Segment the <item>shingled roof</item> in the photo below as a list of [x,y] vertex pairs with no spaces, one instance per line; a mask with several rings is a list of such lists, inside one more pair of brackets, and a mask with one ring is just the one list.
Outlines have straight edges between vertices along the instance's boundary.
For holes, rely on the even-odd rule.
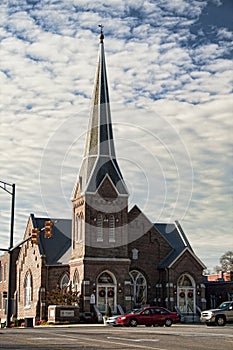
[[154,225],[157,230],[170,245],[172,249],[167,256],[163,259],[159,265],[159,268],[165,268],[170,266],[177,258],[180,254],[188,248],[192,253],[193,251],[189,242],[186,236],[179,223],[179,222],[175,221],[175,223],[155,223]]
[[53,236],[49,239],[44,237],[43,230],[39,235],[39,242],[38,244],[41,255],[46,255],[46,261],[48,265],[55,265],[68,264],[71,256],[71,245],[72,225],[72,221],[69,219],[43,218],[37,218],[31,213],[31,219],[35,228],[43,229],[45,221],[50,220],[54,221],[53,230]]

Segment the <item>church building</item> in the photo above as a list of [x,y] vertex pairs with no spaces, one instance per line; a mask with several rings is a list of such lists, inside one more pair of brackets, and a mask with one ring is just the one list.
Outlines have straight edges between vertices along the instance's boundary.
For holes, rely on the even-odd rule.
[[[101,29],[98,57],[98,61],[83,159],[72,195],[72,219],[40,218],[31,213],[27,224],[24,239],[31,235],[33,229],[38,228],[40,232],[37,245],[30,240],[22,244],[16,263],[16,285],[14,293],[17,318],[32,317],[37,320],[47,318],[48,314],[47,292],[59,288],[63,290],[69,289],[80,294],[80,312],[104,313],[109,304],[113,312],[128,311],[147,304],[164,306],[171,310],[177,309],[184,317],[190,315],[195,316],[200,308],[205,309],[205,290],[202,282],[204,265],[195,254],[179,222],[169,223],[154,223],[135,205],[132,209],[128,208],[129,193],[117,160],[114,143],[104,46],[104,36]],[[43,236],[43,228],[47,220],[53,220],[53,235],[49,240]]]

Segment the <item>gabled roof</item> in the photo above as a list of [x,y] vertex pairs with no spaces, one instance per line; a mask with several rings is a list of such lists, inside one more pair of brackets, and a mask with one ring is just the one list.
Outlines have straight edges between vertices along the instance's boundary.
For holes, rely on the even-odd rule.
[[73,191],[72,196],[73,200],[76,196],[78,191],[82,193],[95,193],[106,174],[108,174],[116,187],[117,192],[121,195],[128,195],[128,191],[116,159],[113,135],[111,116],[106,68],[104,48],[104,36],[101,29],[100,42],[97,68],[92,98],[90,115],[85,148],[84,155],[78,178]]
[[154,225],[141,209],[135,204],[130,210],[128,213],[128,222],[129,226],[132,220],[133,222],[137,217],[143,220],[144,228],[144,233],[145,233]]
[[48,265],[53,265],[68,264],[71,256],[71,245],[72,225],[72,221],[69,219],[40,218],[36,218],[32,213],[31,216],[32,221],[34,229],[35,228],[43,229],[46,220],[51,220],[54,222],[53,229],[53,236],[49,239],[44,237],[43,230],[39,234],[39,240],[38,247],[39,245],[40,254],[46,256],[46,261]]
[[174,263],[178,256],[188,248],[193,254],[193,251],[189,242],[185,234],[180,225],[176,220],[175,223],[158,223],[154,224],[154,225],[157,230],[164,238],[170,245],[172,249],[167,256],[163,259],[159,265],[159,268],[163,268],[168,267],[173,263]]

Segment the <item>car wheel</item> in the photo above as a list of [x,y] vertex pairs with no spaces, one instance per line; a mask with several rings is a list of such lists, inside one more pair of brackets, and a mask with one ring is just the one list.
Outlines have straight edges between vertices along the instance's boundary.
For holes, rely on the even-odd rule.
[[170,319],[166,319],[164,324],[166,327],[170,327],[172,324],[172,320]]
[[153,325],[149,324],[144,325],[147,327],[151,327]]
[[138,323],[136,319],[131,319],[130,322],[130,326],[132,327],[136,327]]
[[215,322],[217,326],[225,326],[226,321],[224,316],[219,316],[217,317]]

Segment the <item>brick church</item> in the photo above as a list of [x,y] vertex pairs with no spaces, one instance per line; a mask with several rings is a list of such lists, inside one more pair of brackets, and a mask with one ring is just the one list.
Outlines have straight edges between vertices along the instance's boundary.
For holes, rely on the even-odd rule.
[[63,290],[69,289],[80,293],[80,311],[91,311],[104,313],[108,304],[114,312],[125,311],[147,304],[164,306],[172,310],[176,308],[184,315],[195,315],[199,307],[205,309],[205,291],[202,282],[202,272],[205,267],[195,254],[179,222],[169,223],[152,223],[136,205],[129,210],[128,205],[129,194],[116,158],[112,126],[104,47],[104,36],[101,29],[98,57],[98,61],[83,159],[72,195],[72,219],[39,218],[30,214],[24,236],[26,239],[31,233],[33,228],[43,229],[46,220],[54,220],[53,237],[47,240],[40,231],[38,245],[29,240],[21,246],[16,262],[16,278],[13,298],[16,302],[16,318],[32,317],[36,320],[46,318],[48,305],[47,292],[59,288]]

